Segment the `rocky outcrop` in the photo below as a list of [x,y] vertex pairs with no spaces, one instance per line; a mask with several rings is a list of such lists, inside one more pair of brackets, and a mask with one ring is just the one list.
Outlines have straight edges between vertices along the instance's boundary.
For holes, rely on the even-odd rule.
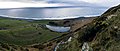
[[80,51],[82,48],[83,43],[86,42],[90,45],[89,46],[92,50],[93,51],[120,51],[120,43],[119,45],[120,41],[120,5],[116,6],[111,8],[103,14],[97,18],[92,21],[92,22],[85,25],[78,30],[74,32],[72,42],[71,42],[67,44],[61,45],[61,49],[58,50],[61,51]]
[[[54,50],[55,46],[60,42],[64,42],[69,39],[69,37],[72,37],[69,42],[65,43],[63,43],[61,46],[60,44],[58,49],[57,47],[57,51],[85,51],[83,50],[90,51],[120,51],[120,5],[116,6],[111,8],[103,14],[94,19],[94,18],[80,20],[80,19],[67,20],[63,20],[59,22],[60,21],[53,22],[49,22],[49,24],[59,25],[60,27],[60,25],[65,26],[71,26],[72,29],[67,33],[62,35],[47,42],[40,44],[39,43],[37,44],[28,45],[28,46],[12,45],[8,44],[0,43],[0,50],[3,51],[8,51],[6,50],[15,51],[50,51]],[[40,34],[42,33],[38,33],[36,34]],[[1,30],[3,30],[2,28]]]

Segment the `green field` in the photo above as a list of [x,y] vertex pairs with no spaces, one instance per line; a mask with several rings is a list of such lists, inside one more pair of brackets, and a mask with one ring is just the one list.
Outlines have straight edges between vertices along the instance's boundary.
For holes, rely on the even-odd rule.
[[47,29],[44,25],[48,24],[50,21],[46,20],[36,21],[30,21],[22,20],[10,19],[0,18],[0,42],[5,43],[19,45],[32,45],[33,44],[47,42],[49,40],[50,40],[58,36],[62,35],[62,33],[53,32]]

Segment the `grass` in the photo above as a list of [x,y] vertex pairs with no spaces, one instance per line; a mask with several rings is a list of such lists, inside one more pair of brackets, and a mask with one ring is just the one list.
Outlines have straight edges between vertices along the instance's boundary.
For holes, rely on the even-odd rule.
[[51,21],[46,20],[36,21],[30,21],[20,20],[10,19],[0,18],[0,42],[5,43],[19,45],[29,45],[33,44],[46,42],[58,36],[63,35],[61,33],[53,32],[44,27],[43,25],[47,24]]
[[[120,5],[118,6],[113,8],[109,10],[105,13],[99,17],[95,19],[90,23],[85,26],[84,26],[79,30],[76,32],[75,31],[73,37],[74,39],[70,42],[66,44],[62,45],[61,45],[59,49],[60,49],[60,51],[64,50],[67,51],[81,51],[82,45],[84,42],[88,42],[89,43],[89,47],[92,48],[88,50],[95,51],[120,51]],[[115,16],[110,16],[112,15],[117,15]]]

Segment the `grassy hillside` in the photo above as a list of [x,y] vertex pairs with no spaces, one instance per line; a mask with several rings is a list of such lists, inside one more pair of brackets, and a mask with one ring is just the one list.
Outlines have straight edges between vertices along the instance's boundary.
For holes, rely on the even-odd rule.
[[[53,51],[55,48],[58,43],[59,45],[59,42],[67,42],[67,43],[60,44],[58,49],[56,50],[59,51],[81,51],[83,48],[83,51],[84,51],[86,47],[84,49],[83,47],[85,43],[87,43],[89,47],[87,50],[92,51],[120,51],[120,5],[116,6],[111,8],[103,14],[94,19],[94,18],[87,19],[83,20],[80,19],[66,20],[63,21],[63,20],[59,22],[60,21],[52,21],[54,22],[44,20],[40,21],[28,21],[22,20],[10,19],[0,18],[0,51]],[[44,25],[46,24],[51,24],[63,26],[72,26],[71,31],[65,34],[63,33],[59,33],[48,30]],[[70,38],[68,37],[72,37],[71,41],[69,42],[66,40]],[[94,21],[91,21],[92,20]],[[55,38],[56,37],[58,38]],[[53,39],[54,38],[56,39]],[[50,40],[52,41],[49,41]],[[44,43],[45,42],[47,43]]]
[[[69,39],[65,37],[69,37],[71,34],[72,33],[69,33],[74,30],[73,29],[69,30],[71,31],[69,32],[62,33],[54,32],[50,30],[49,30],[44,26],[47,24],[58,26],[71,26],[71,28],[74,28],[75,27],[74,31],[76,29],[78,28],[75,26],[81,27],[81,26],[90,22],[94,19],[94,17],[92,18],[81,18],[75,19],[59,20],[60,21],[56,20],[35,20],[37,21],[29,20],[13,19],[4,18],[0,18],[0,51],[52,51],[58,42],[59,42],[63,39],[65,38],[66,40]],[[76,25],[77,24],[79,25]]]
[[87,42],[89,46],[89,49],[87,50],[92,51],[120,51],[120,5],[118,5],[118,6],[110,8],[110,9],[100,16],[92,21],[92,22],[86,25],[81,28],[78,28],[78,30],[74,32],[73,36],[72,41],[66,44],[60,45],[60,49],[59,47],[58,51],[81,51],[83,44],[83,43]]
[[41,21],[30,21],[32,22],[28,21],[22,20],[8,19],[0,18],[0,41],[1,43],[5,43],[19,45],[29,45],[37,43],[41,43],[46,42],[49,40],[51,40],[51,39],[56,37],[62,35],[62,34],[55,32],[53,32],[47,29],[44,25],[49,23],[51,21],[43,21],[45,20]]

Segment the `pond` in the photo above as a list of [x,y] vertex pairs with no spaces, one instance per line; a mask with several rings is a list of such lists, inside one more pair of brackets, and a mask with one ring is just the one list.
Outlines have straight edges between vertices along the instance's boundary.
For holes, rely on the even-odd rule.
[[70,27],[68,27],[56,26],[46,25],[47,28],[53,31],[58,32],[68,32],[70,29]]

